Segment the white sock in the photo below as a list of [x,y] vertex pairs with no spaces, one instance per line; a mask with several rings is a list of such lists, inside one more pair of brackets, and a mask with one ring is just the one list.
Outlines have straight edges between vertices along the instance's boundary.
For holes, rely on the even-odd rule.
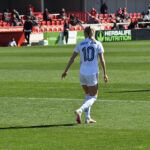
[[[91,114],[90,116],[91,110],[91,106],[89,107],[85,110],[85,119],[91,119]],[[86,97],[86,102],[90,97],[88,94]],[[97,100],[97,95],[95,97]]]
[[90,114],[91,110],[90,112],[91,108],[92,107],[88,107],[85,111],[85,119],[90,119],[91,118]]
[[[85,119],[90,119],[91,118],[90,113],[90,111],[91,107],[87,107],[89,108],[85,109]],[[87,94],[86,96],[85,94],[85,99],[84,103],[91,97]]]
[[89,96],[89,97],[85,102],[80,108],[82,111],[86,111],[89,107],[91,107],[96,100],[96,96]]
[[[87,94],[86,93],[85,98],[83,104],[89,99],[89,95]],[[77,111],[82,113],[83,109],[82,111],[81,106],[78,110],[77,108]],[[86,114],[86,111],[85,112]]]

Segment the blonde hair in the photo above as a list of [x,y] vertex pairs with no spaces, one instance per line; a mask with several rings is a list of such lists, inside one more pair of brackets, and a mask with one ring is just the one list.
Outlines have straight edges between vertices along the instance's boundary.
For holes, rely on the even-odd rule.
[[89,26],[85,28],[84,31],[85,36],[89,38],[94,40],[95,38],[94,39],[95,35],[95,29],[90,26]]

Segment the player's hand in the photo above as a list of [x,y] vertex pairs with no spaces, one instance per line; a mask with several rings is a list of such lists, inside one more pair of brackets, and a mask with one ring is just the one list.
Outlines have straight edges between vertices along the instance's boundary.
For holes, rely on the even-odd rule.
[[62,79],[66,77],[67,76],[67,72],[64,72],[61,77]]
[[108,76],[106,75],[104,75],[104,82],[107,83],[108,81]]

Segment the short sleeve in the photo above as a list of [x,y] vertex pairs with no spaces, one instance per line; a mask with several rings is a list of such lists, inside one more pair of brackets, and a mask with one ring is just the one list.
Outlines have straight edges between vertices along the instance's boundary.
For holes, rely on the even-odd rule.
[[79,43],[75,48],[74,51],[75,52],[79,53],[80,45]]
[[98,53],[104,53],[104,49],[102,43],[99,42],[98,45]]

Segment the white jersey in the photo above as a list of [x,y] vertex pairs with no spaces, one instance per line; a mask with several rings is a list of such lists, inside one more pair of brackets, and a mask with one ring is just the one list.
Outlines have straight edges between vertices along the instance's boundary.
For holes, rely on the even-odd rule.
[[78,53],[80,53],[80,59],[81,63],[80,70],[80,74],[84,75],[88,75],[97,74],[99,72],[98,61],[98,54],[103,53],[104,51],[104,49],[101,42],[87,38],[84,40],[79,44],[75,47],[74,51]]

